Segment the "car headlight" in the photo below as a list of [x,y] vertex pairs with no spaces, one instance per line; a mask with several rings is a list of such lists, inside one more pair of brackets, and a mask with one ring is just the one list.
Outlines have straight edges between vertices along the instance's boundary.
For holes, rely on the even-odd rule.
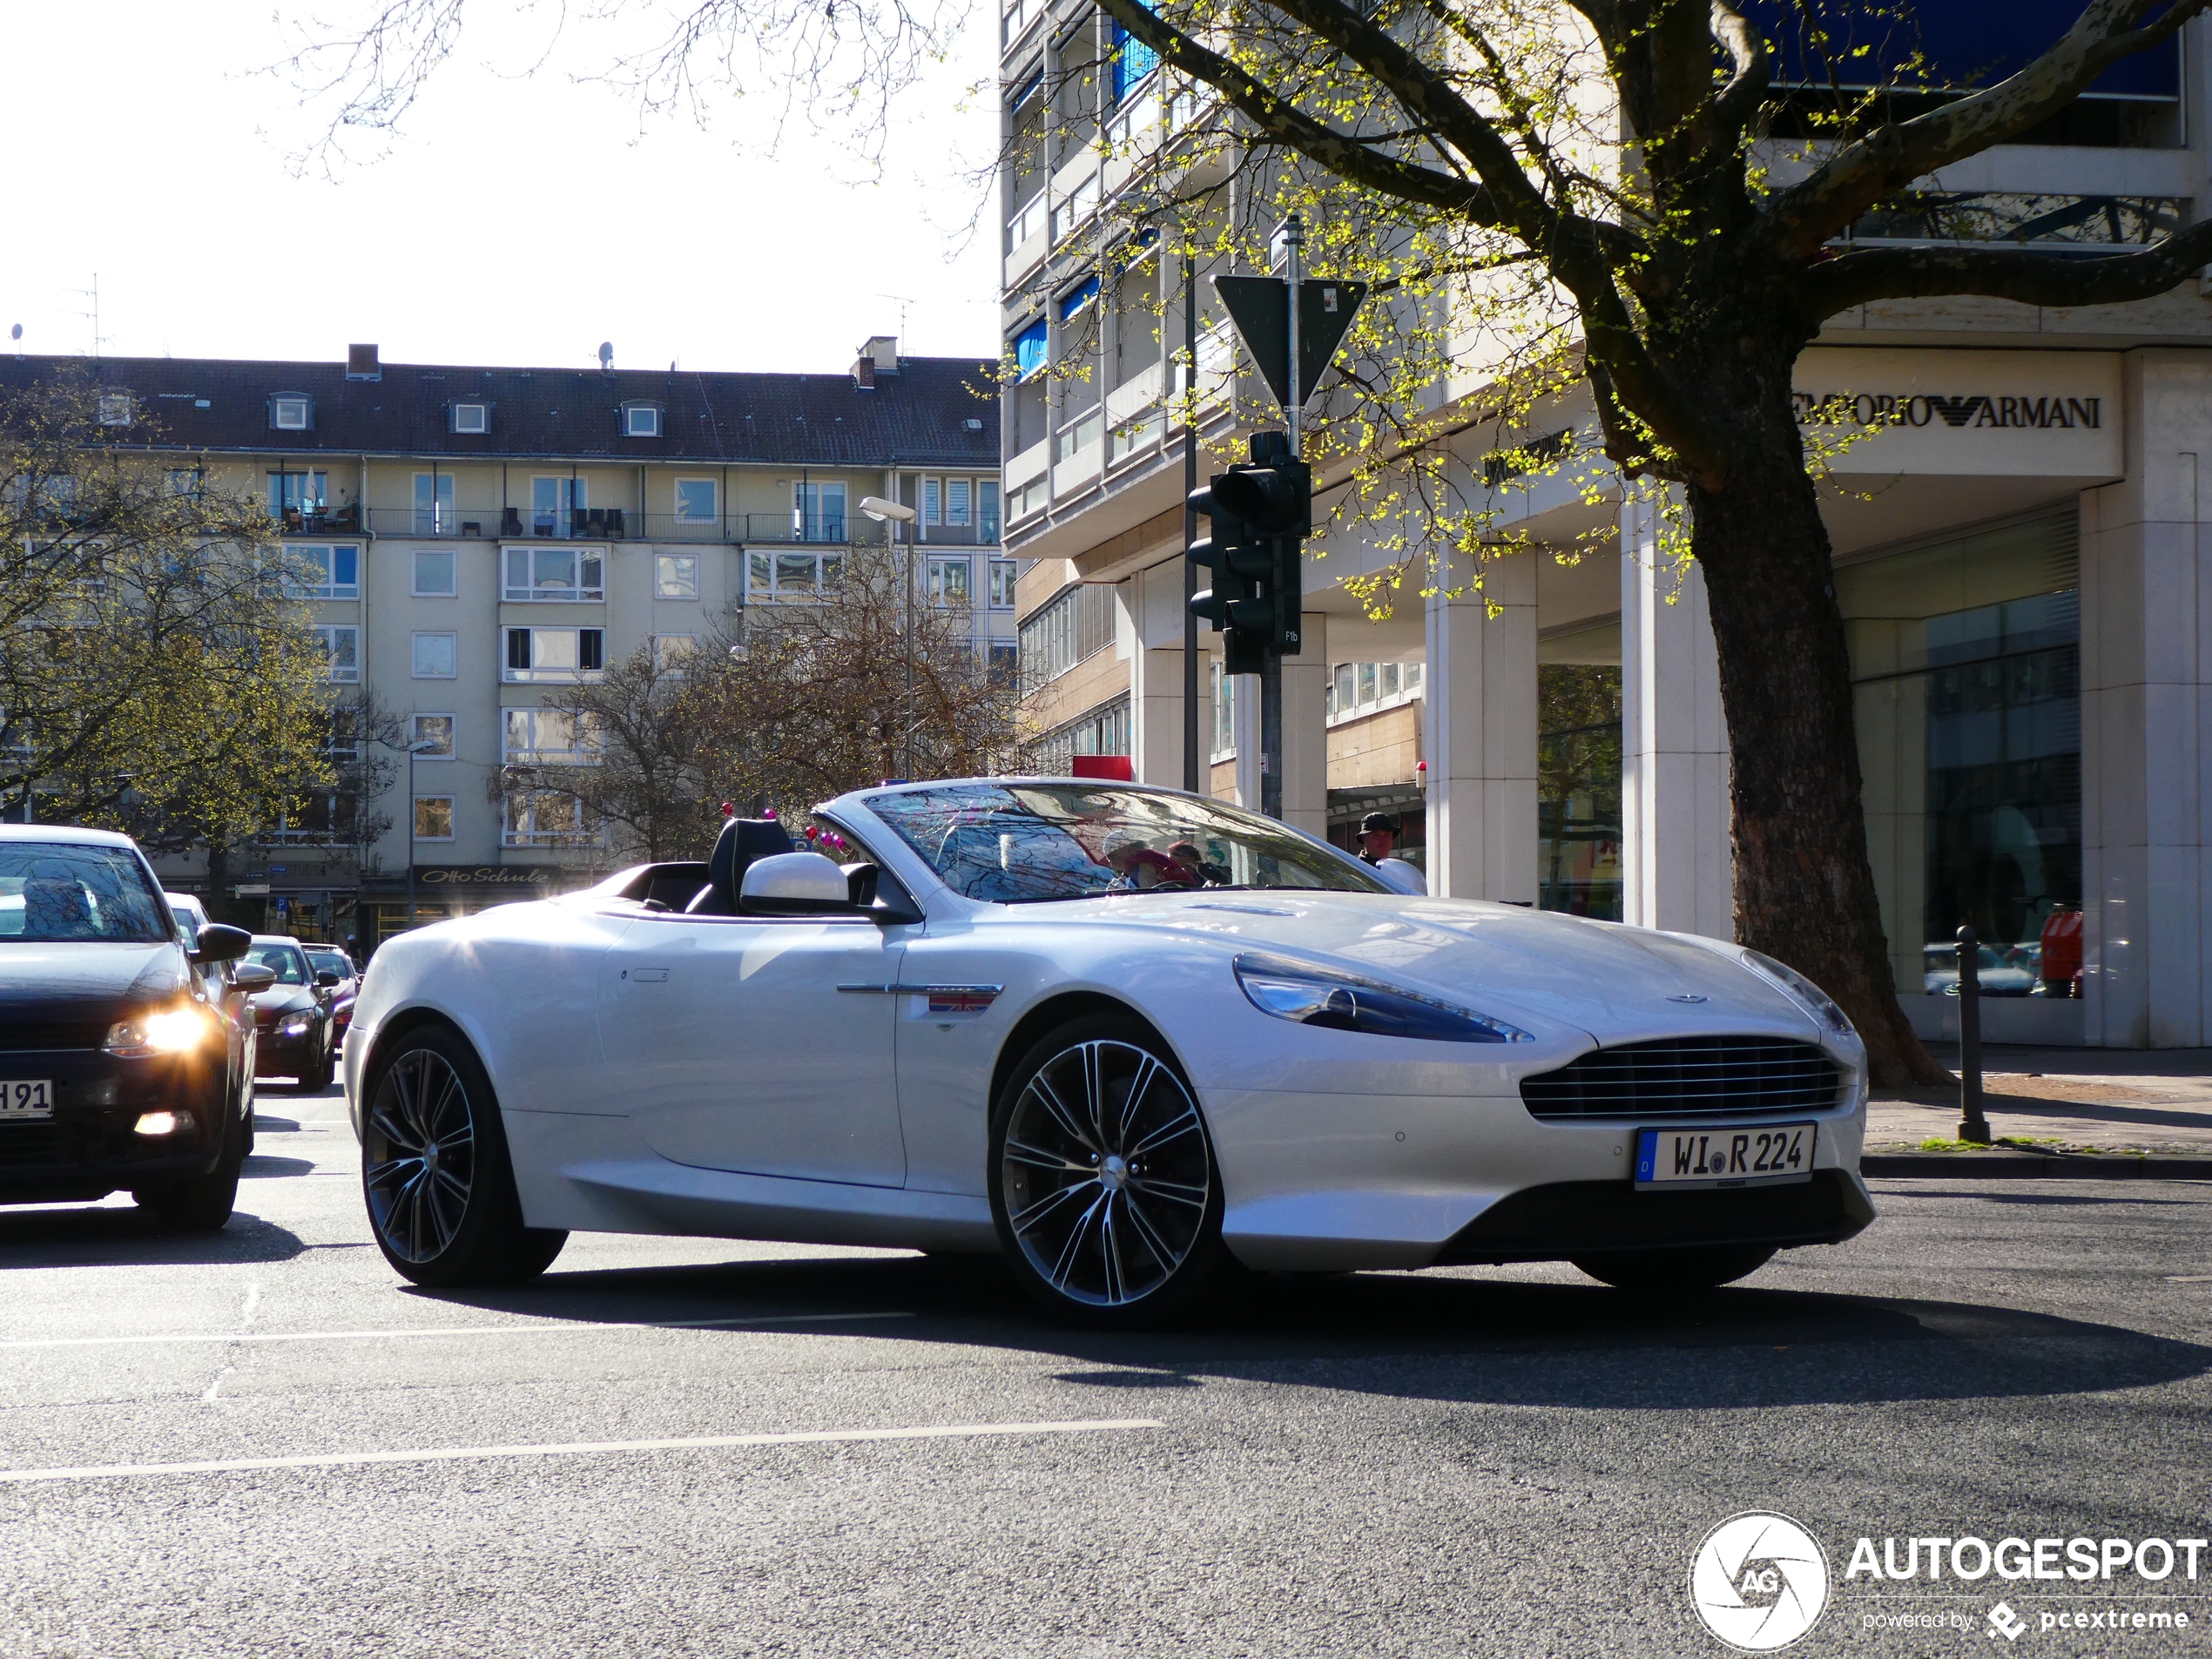
[[104,1040],[102,1050],[119,1057],[138,1058],[192,1051],[210,1041],[218,1030],[216,1016],[199,1004],[189,1003],[141,1014],[111,1025]]
[[1244,954],[1234,959],[1234,970],[1241,988],[1255,1007],[1273,1016],[1312,1026],[1427,1040],[1494,1043],[1534,1041],[1533,1035],[1501,1021],[1432,997],[1341,971],[1257,954]]
[[300,1012],[285,1017],[277,1026],[277,1035],[285,1037],[295,1037],[304,1035],[309,1028],[312,1022],[311,1015]]
[[1858,1034],[1840,1006],[1811,980],[1783,962],[1758,952],[1746,949],[1742,955],[1745,964],[1782,989],[1831,1034],[1858,1042]]

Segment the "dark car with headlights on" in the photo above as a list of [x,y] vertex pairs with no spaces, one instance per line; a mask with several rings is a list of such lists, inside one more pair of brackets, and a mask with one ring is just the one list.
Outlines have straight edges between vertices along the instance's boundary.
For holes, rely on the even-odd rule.
[[231,1215],[244,1156],[251,1099],[252,1035],[205,966],[244,955],[251,938],[240,929],[210,924],[187,938],[136,844],[118,833],[55,826],[0,825],[0,1203],[91,1202],[125,1189],[169,1226],[194,1230],[219,1229]]
[[334,1048],[342,1051],[344,1037],[349,1023],[360,986],[360,971],[348,954],[337,947],[309,943],[304,947],[310,964],[319,975],[327,973],[334,976],[335,983],[327,987]]
[[302,1092],[319,1092],[331,1083],[335,1068],[336,1038],[332,1013],[332,993],[341,981],[336,973],[315,968],[299,940],[289,936],[253,934],[246,961],[273,972],[274,983],[254,993],[251,1000],[258,1040],[255,1076],[292,1077]]

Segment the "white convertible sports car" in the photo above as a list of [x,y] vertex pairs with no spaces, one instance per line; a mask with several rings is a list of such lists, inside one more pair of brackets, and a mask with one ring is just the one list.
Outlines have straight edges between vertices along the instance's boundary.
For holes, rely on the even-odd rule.
[[360,995],[344,1066],[376,1240],[398,1271],[424,1285],[510,1279],[543,1271],[571,1230],[701,1235],[1002,1253],[1033,1295],[1067,1317],[1110,1325],[1160,1318],[1228,1270],[1317,1271],[1563,1259],[1621,1287],[1709,1287],[1749,1274],[1780,1248],[1845,1240],[1874,1215],[1858,1168],[1865,1122],[1865,1050],[1838,1006],[1792,969],[1733,945],[1492,904],[1399,894],[1338,850],[1246,811],[1176,792],[1082,780],[1002,779],[887,786],[820,806],[799,844],[776,821],[728,822],[708,862],[640,866],[573,896],[500,907],[395,938],[376,952]]

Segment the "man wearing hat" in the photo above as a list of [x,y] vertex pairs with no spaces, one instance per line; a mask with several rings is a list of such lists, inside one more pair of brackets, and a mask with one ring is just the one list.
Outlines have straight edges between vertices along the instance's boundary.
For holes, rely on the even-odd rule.
[[1426,890],[1425,876],[1415,866],[1394,856],[1394,847],[1399,831],[1398,822],[1381,812],[1371,812],[1361,819],[1359,834],[1359,858],[1374,868],[1378,875],[1392,887],[1409,894],[1426,895]]

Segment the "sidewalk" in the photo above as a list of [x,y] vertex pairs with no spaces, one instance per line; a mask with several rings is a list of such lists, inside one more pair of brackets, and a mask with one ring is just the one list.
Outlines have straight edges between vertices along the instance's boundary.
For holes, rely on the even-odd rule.
[[[2212,1049],[2128,1050],[1984,1046],[1985,1110],[1994,1137],[2030,1142],[2037,1153],[2069,1151],[2212,1157]],[[1868,1152],[1917,1151],[1926,1140],[1955,1138],[1959,1121],[1958,1090],[1954,1089],[1877,1090],[1869,1103]],[[1930,1052],[1942,1063],[1956,1070],[1957,1046],[1930,1044]]]

